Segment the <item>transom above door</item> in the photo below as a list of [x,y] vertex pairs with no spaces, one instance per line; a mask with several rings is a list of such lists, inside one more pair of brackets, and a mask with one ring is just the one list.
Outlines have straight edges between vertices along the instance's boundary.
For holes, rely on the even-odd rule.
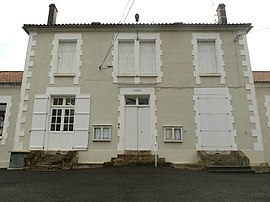
[[125,105],[128,106],[149,106],[149,95],[139,95],[141,96],[135,95],[126,95],[125,98]]

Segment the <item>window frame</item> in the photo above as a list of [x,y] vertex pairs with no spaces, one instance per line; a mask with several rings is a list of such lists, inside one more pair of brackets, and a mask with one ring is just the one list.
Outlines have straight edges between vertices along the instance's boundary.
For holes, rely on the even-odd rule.
[[[108,124],[104,124],[98,125],[100,124],[94,124],[93,127],[93,132],[92,139],[93,137],[93,142],[109,142],[111,141],[112,131],[112,125]],[[107,139],[104,138],[104,128],[110,129],[109,130],[109,138]],[[96,129],[100,129],[100,138],[98,139],[97,140],[96,135],[95,133]]]
[[[182,143],[183,141],[183,126],[169,125],[165,125],[164,127],[163,125],[163,130],[164,142],[167,143]],[[166,136],[166,130],[169,130],[167,129],[172,130],[172,139],[167,139]],[[180,139],[176,139],[176,135],[175,135],[176,133],[175,132],[176,130],[180,130]]]
[[[220,82],[221,84],[225,84],[225,80],[226,74],[224,70],[225,64],[223,57],[224,54],[222,48],[222,41],[219,33],[214,33],[208,32],[210,33],[192,33],[192,39],[191,41],[193,48],[192,52],[193,58],[194,76],[196,80],[196,84],[201,84],[201,77],[220,77]],[[217,73],[203,73],[201,70],[199,62],[198,42],[215,42],[216,59],[217,67]]]
[[[54,96],[51,98],[50,111],[49,133],[74,133],[75,129],[75,111],[76,97],[74,96]],[[61,110],[61,113],[60,118],[61,116],[60,125],[60,130],[52,130],[52,124],[55,124],[55,128],[58,123],[56,119],[56,122],[54,123],[52,122],[53,116],[53,110]],[[71,117],[73,117],[73,122],[71,125],[73,125],[73,130],[64,130],[65,124],[65,118],[68,118],[68,127],[70,126],[70,121],[69,123]],[[64,112],[67,110],[73,110],[73,116],[70,116],[66,117],[66,113]],[[54,104],[55,99],[62,99],[62,105]],[[74,104],[68,105],[66,103],[68,99],[74,99]],[[58,117],[59,116],[54,117],[57,119]]]
[[0,111],[0,112],[4,112],[3,120],[0,120],[1,122],[0,123],[2,123],[2,127],[0,124],[0,139],[2,139],[4,135],[5,124],[6,120],[6,116],[8,103],[4,102],[1,102],[0,105],[5,105],[5,111]]
[[[125,77],[131,82],[139,83],[141,78],[147,77],[155,79],[157,83],[160,83],[163,76],[163,74],[161,70],[162,64],[161,57],[162,53],[161,48],[161,43],[160,34],[158,33],[119,33],[120,34],[114,36],[116,37],[114,47],[112,53],[113,58],[114,58],[112,63],[113,69],[112,75],[114,83],[118,83],[119,78],[121,83],[121,77]],[[119,67],[119,60],[118,62],[119,54],[119,43],[124,42],[128,41],[127,42],[133,41],[134,45],[134,58],[135,68],[134,72],[130,73],[121,73]],[[145,73],[141,71],[140,62],[141,58],[140,51],[140,44],[144,42],[148,43],[150,42],[155,43],[155,62],[154,64],[155,68],[153,72],[150,71]]]
[[[73,79],[73,84],[79,84],[79,78],[81,75],[80,69],[81,65],[82,48],[83,42],[82,38],[82,34],[78,33],[73,33],[65,34],[67,33],[62,33],[60,34],[55,34],[54,41],[53,39],[52,44],[51,59],[52,57],[50,64],[51,69],[49,73],[49,79],[50,77],[49,83],[51,84],[55,84],[55,79],[58,77],[72,77]],[[76,42],[75,60],[74,69],[72,73],[60,73],[58,72],[59,54],[60,42]]]

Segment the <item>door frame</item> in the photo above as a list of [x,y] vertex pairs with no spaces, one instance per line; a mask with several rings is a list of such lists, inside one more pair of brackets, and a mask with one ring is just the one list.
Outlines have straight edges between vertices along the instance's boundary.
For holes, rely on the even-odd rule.
[[125,150],[125,96],[128,95],[139,95],[143,96],[144,95],[148,95],[149,97],[150,119],[150,125],[151,143],[150,150],[154,152],[154,140],[157,136],[156,123],[157,125],[156,108],[156,98],[155,91],[154,87],[142,87],[126,86],[124,87],[120,87],[120,93],[118,97],[119,102],[118,109],[118,139],[119,139],[117,147],[118,153],[123,153]]

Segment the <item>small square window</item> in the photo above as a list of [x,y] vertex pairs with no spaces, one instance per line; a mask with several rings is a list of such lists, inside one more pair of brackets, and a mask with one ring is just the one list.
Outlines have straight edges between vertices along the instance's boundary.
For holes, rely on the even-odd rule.
[[93,132],[94,131],[93,137],[93,141],[110,141],[111,139],[111,126],[101,125],[103,126],[94,126]]
[[175,126],[164,126],[164,141],[167,142],[181,142],[183,141],[182,128],[183,127]]

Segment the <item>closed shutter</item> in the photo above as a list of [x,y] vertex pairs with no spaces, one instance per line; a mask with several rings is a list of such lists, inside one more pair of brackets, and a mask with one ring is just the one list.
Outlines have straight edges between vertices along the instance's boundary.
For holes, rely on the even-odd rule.
[[74,69],[76,60],[76,42],[61,42],[59,45],[59,60],[58,69],[58,73],[74,73]]
[[217,59],[216,50],[215,41],[198,41],[198,59],[199,63],[200,73],[206,73],[204,74],[213,73],[218,73]]
[[88,144],[88,137],[89,125],[90,105],[90,95],[77,95],[76,99],[75,108],[75,125],[74,144],[74,149],[81,150],[87,150]]
[[140,72],[143,73],[156,73],[156,49],[155,42],[141,42],[140,45]]
[[35,97],[33,115],[32,120],[32,124],[30,138],[30,142],[29,146],[30,150],[42,150],[44,146],[44,137],[46,130],[47,107],[48,105],[48,97],[45,95],[36,95]]
[[230,104],[228,98],[223,95],[200,95],[198,99],[199,107],[199,127],[203,149],[216,150],[220,150],[225,149],[223,150],[231,149],[232,143],[232,121],[230,117]]
[[119,42],[118,47],[118,57],[119,73],[134,73],[135,71],[134,54],[134,42]]

